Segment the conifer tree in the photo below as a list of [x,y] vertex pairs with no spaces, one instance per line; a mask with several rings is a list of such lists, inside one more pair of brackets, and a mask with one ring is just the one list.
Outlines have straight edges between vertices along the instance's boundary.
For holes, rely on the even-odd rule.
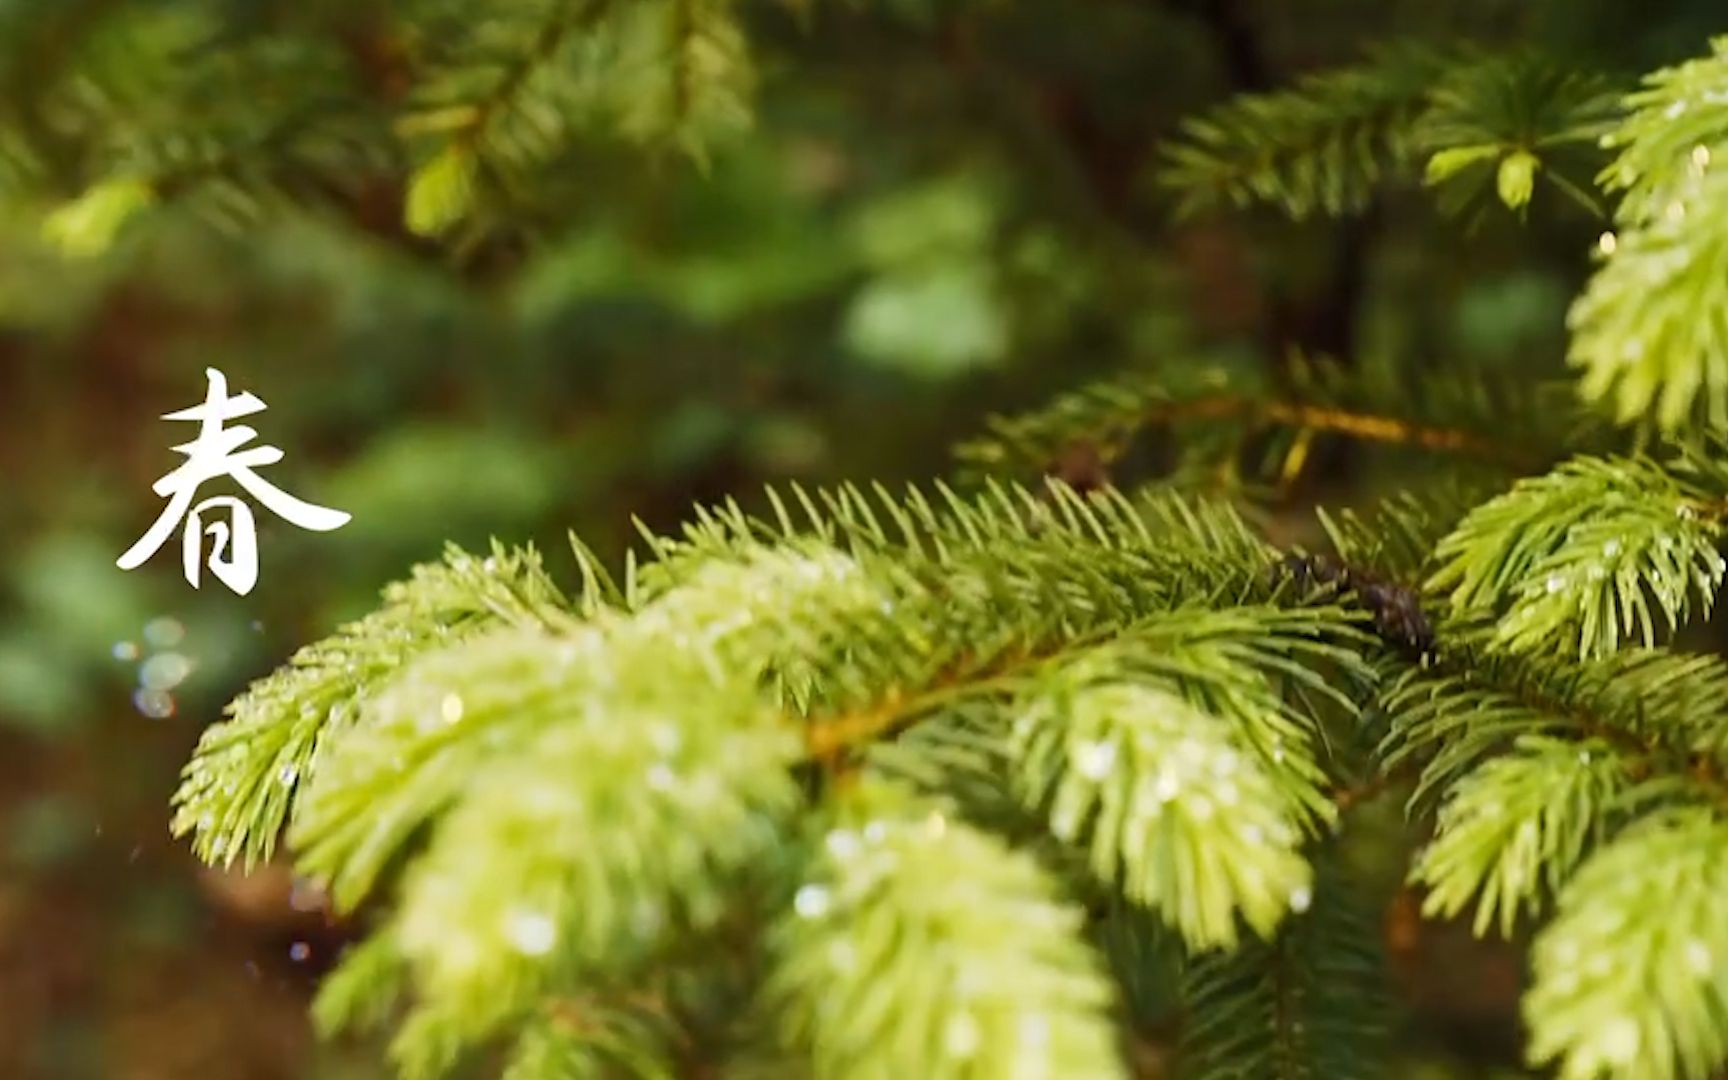
[[[1529,943],[1526,1058],[1567,1080],[1707,1080],[1728,1066],[1728,764],[1728,665],[1675,639],[1705,619],[1724,580],[1728,499],[1728,37],[1630,87],[1535,52],[1409,44],[1199,113],[1164,150],[1160,179],[1187,215],[1274,207],[1295,218],[1355,215],[1400,186],[1430,189],[1438,214],[1527,216],[1550,204],[1608,216],[1569,318],[1571,371],[1383,370],[1298,354],[1271,388],[1222,368],[1124,373],[984,425],[949,476],[901,490],[862,483],[693,508],[682,530],[643,534],[627,563],[609,568],[574,536],[567,556],[501,544],[413,569],[370,615],[301,650],[204,733],[176,795],[173,824],[209,862],[249,868],[285,850],[370,930],[321,988],[315,1020],[326,1031],[385,1026],[402,1076],[429,1078],[491,1053],[511,1080],[620,1075],[1023,1078],[1131,1076],[1142,1041],[1175,1015],[1177,1074],[1202,1078],[1386,1076],[1393,1011],[1380,927],[1386,900],[1346,856],[1362,804],[1384,790],[1404,795],[1424,913]],[[100,249],[162,202],[186,200],[218,219],[367,198],[331,177],[405,176],[399,219],[408,233],[464,252],[546,212],[574,129],[598,127],[691,154],[748,119],[748,39],[725,0],[519,4],[494,20],[466,21],[460,5],[411,5],[416,55],[338,64],[334,51],[373,40],[311,21],[212,53],[161,132],[112,124],[123,88],[72,82],[53,117],[15,116],[2,143],[17,183],[74,188],[45,227],[71,253]],[[1423,462],[1421,481],[1373,506],[1319,512],[1326,543],[1303,548],[1269,539],[1255,499],[1343,441],[1364,461]],[[281,88],[272,124],[226,124],[219,87],[241,76]],[[197,19],[168,7],[134,18],[166,64]],[[1151,477],[1134,474],[1135,447],[1175,446]]]

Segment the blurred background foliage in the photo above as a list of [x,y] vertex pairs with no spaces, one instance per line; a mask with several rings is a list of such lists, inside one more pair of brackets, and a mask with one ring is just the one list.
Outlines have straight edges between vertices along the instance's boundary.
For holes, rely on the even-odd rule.
[[[1620,89],[1641,71],[1695,53],[1722,15],[1708,0],[1633,6],[1598,0],[1134,0],[820,0],[682,4],[718,25],[691,63],[695,105],[629,58],[653,44],[650,0],[621,21],[611,75],[546,86],[523,116],[465,106],[528,10],[580,19],[584,4],[410,3],[423,37],[403,41],[389,2],[0,0],[0,907],[0,1077],[374,1076],[366,1052],[314,1047],[304,1027],[305,992],[346,934],[284,871],[241,879],[202,871],[166,837],[165,815],[178,764],[225,699],[450,541],[535,540],[559,559],[569,528],[611,560],[630,542],[632,515],[669,527],[691,502],[756,491],[765,480],[906,479],[949,471],[948,447],[988,415],[1128,367],[1221,365],[1277,379],[1289,345],[1339,357],[1356,368],[1530,365],[1560,371],[1565,311],[1603,224],[1584,206],[1538,193],[1524,216],[1447,217],[1418,189],[1392,191],[1343,222],[1181,215],[1157,178],[1161,146],[1184,118],[1231,93],[1267,89],[1390,41],[1533,46]],[[355,515],[342,531],[311,535],[261,516],[261,584],[247,598],[187,587],[170,552],[128,575],[112,563],[159,511],[149,486],[173,465],[177,428],[154,418],[200,400],[208,365],[270,406],[253,424],[287,455],[268,475],[286,490]],[[1513,1075],[1517,960],[1453,932],[1392,926],[1414,1006],[1409,1076]],[[1371,483],[1339,452],[1287,506]],[[277,101],[323,101],[313,125],[282,127]]]

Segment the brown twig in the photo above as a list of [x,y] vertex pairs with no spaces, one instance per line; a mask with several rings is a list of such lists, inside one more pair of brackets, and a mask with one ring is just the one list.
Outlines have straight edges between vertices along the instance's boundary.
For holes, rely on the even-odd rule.
[[897,688],[867,708],[816,720],[808,726],[805,739],[808,758],[833,768],[849,751],[899,730],[946,700],[962,694],[979,692],[1011,682],[1030,668],[1082,643],[1068,642],[1057,648],[1021,652],[975,668],[968,657],[959,658],[917,693],[908,697]]
[[1470,432],[1333,406],[1258,400],[1242,396],[1218,395],[1161,407],[1146,414],[1149,423],[1167,423],[1193,419],[1219,419],[1240,415],[1313,431],[1342,434],[1367,441],[1416,446],[1428,450],[1466,454],[1500,460],[1508,458],[1503,447]]

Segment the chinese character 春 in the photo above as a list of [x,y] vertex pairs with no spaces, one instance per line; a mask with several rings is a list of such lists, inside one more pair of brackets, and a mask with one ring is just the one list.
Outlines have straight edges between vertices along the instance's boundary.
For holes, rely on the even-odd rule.
[[[281,461],[283,451],[269,445],[240,449],[258,435],[250,426],[224,427],[225,422],[265,410],[267,405],[249,391],[230,398],[224,373],[207,367],[208,391],[204,404],[164,415],[161,419],[200,422],[197,439],[173,448],[188,460],[156,482],[152,490],[171,501],[151,528],[116,561],[121,570],[134,569],[155,554],[180,522],[185,521],[182,546],[184,572],[189,583],[199,588],[204,535],[214,538],[207,564],[212,573],[238,595],[246,595],[256,583],[258,571],[255,521],[249,507],[235,496],[216,496],[192,505],[197,490],[205,481],[222,476],[232,477],[244,490],[283,519],[308,530],[331,531],[350,521],[350,514],[298,500],[260,477],[253,469]],[[205,510],[226,509],[232,524],[218,520],[204,526],[202,518]]]

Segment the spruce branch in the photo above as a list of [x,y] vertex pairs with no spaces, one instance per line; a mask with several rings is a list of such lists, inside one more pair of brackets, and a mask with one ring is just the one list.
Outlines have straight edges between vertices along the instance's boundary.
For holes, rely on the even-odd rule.
[[95,256],[107,250],[125,225],[148,209],[166,205],[185,207],[204,223],[237,231],[271,211],[335,203],[390,165],[377,115],[364,103],[351,59],[330,42],[310,36],[237,34],[210,11],[184,6],[115,5],[115,10],[94,21],[58,82],[44,87],[65,166],[56,186],[73,188],[77,194],[51,193],[60,204],[41,223],[45,237],[70,255]]
[[[391,1054],[404,1077],[431,1080],[484,1051],[504,1054],[508,1078],[681,1074],[695,1059],[758,1059],[767,1075],[968,1077],[1121,1076],[1148,997],[1115,955],[1117,990],[1088,940],[1122,932],[1143,951],[1186,949],[1183,1065],[1197,1076],[1353,1077],[1384,1074],[1384,988],[1373,899],[1345,873],[1334,838],[1348,810],[1416,772],[1410,810],[1435,824],[1410,873],[1430,916],[1469,915],[1478,936],[1537,920],[1528,1056],[1566,1080],[1705,1080],[1728,1064],[1728,937],[1715,901],[1728,880],[1728,663],[1656,644],[1710,611],[1723,580],[1728,474],[1717,442],[1673,443],[1660,456],[1559,456],[1611,446],[1599,425],[1526,375],[1296,359],[1276,387],[1209,371],[1139,375],[1083,389],[960,448],[982,473],[1036,476],[1078,459],[1102,474],[1152,428],[1176,435],[1178,466],[1300,479],[1316,440],[1348,437],[1395,459],[1541,473],[1482,503],[1463,487],[1321,518],[1338,558],[1278,550],[1223,503],[1068,486],[770,491],[762,516],[725,502],[644,543],[616,584],[576,542],[582,593],[563,596],[532,550],[450,555],[386,590],[384,605],[253,685],[202,738],[176,797],[174,825],[208,861],[254,866],[286,835],[298,868],[331,888],[342,912],[373,904],[374,930],[323,986],[314,1014],[323,1032],[395,1024]],[[1497,200],[1521,212],[1542,179],[1591,204],[1570,178],[1608,117],[1623,111],[1602,185],[1622,198],[1606,261],[1570,315],[1585,394],[1668,430],[1728,423],[1728,322],[1721,295],[1728,200],[1728,38],[1615,105],[1595,80],[1541,58],[1398,48],[1281,93],[1240,98],[1192,124],[1165,173],[1188,209],[1274,201],[1296,216],[1353,212],[1424,160],[1445,205]],[[394,135],[420,149],[405,212],[420,233],[479,228],[492,195],[523,204],[597,125],[700,155],[711,134],[748,122],[749,58],[728,0],[532,1],[490,18],[433,0],[406,10],[418,87]],[[66,248],[95,253],[150,206],[180,200],[239,221],[265,200],[301,203],[400,153],[374,108],[345,128],[355,61],[275,30],[186,81],[230,96],[206,106],[176,93],[126,137],[121,98],[100,79],[63,90],[62,147],[0,130],[0,168],[46,183],[50,149],[87,184],[47,226]],[[150,74],[212,23],[154,13]],[[274,92],[328,73],[318,94]]]
[[[851,489],[773,497],[768,520],[730,506],[702,511],[679,538],[649,537],[653,557],[613,589],[585,558],[582,616],[561,600],[546,612],[507,589],[487,609],[512,615],[388,665],[388,685],[365,687],[356,720],[326,733],[291,832],[303,869],[329,882],[347,907],[392,878],[401,891],[372,950],[345,966],[321,1007],[327,1025],[377,1018],[356,1006],[369,995],[414,1002],[393,1051],[406,1076],[434,1076],[476,1045],[510,1032],[531,1055],[612,1052],[543,1031],[546,1003],[630,980],[677,941],[710,933],[742,899],[793,874],[787,843],[811,792],[793,781],[801,761],[830,765],[817,804],[837,805],[886,770],[951,803],[942,820],[996,822],[1048,871],[1147,906],[1196,948],[1242,949],[1241,928],[1277,943],[1291,915],[1314,902],[1310,865],[1299,844],[1329,827],[1352,780],[1319,756],[1328,711],[1347,719],[1370,677],[1360,620],[1273,572],[1277,554],[1224,509],[1051,488],[1048,499],[998,484],[967,500],[945,489],[892,499]],[[1434,665],[1408,665],[1375,710],[1393,725],[1383,760],[1388,772],[1425,758],[1418,799],[1445,798],[1439,836],[1416,870],[1438,911],[1476,900],[1479,925],[1536,909],[1598,842],[1649,806],[1709,803],[1728,791],[1715,760],[1723,727],[1678,690],[1703,685],[1728,704],[1728,674],[1670,654],[1620,654],[1598,663],[1542,671],[1509,656],[1463,663],[1454,637]],[[1404,568],[1435,520],[1406,504],[1387,511],[1404,536],[1379,553]],[[1358,515],[1333,529],[1350,551],[1369,530]],[[822,1027],[808,1017],[794,1024],[789,1045],[806,1046]],[[1510,822],[1483,809],[1498,798],[1513,810]]]
[[1694,807],[1652,816],[1624,833],[1587,862],[1560,895],[1558,916],[1538,937],[1534,949],[1534,981],[1525,999],[1525,1016],[1532,1035],[1527,1055],[1535,1065],[1554,1065],[1562,1080],[1706,1080],[1728,1063],[1728,1039],[1721,1021],[1728,1009],[1728,931],[1721,918],[1720,899],[1728,881],[1728,830],[1717,811]]
[[[556,632],[504,629],[425,655],[398,673],[391,687],[368,702],[359,721],[333,742],[306,792],[291,838],[305,867],[330,883],[339,905],[356,905],[413,834],[460,798],[470,797],[474,772],[499,756],[517,753],[540,736],[553,739],[571,716],[645,707],[666,721],[636,734],[669,743],[668,755],[682,745],[681,714],[654,695],[665,691],[667,664],[714,693],[716,709],[734,693],[739,724],[749,718],[766,659],[750,646],[753,640],[779,641],[775,631],[798,616],[799,590],[838,606],[847,599],[852,563],[833,552],[823,562],[791,549],[763,554],[753,565],[709,564],[697,579],[628,614],[615,612]],[[872,604],[876,594],[860,582],[850,595]]]
[[1469,510],[1479,502],[1483,493],[1475,485],[1442,483],[1421,494],[1401,492],[1362,510],[1352,508],[1330,511],[1321,506],[1315,512],[1341,564],[1350,570],[1402,586],[1419,587],[1433,569],[1436,544],[1453,530]]
[[[722,644],[732,660],[772,673],[794,711],[812,710],[819,689],[835,711],[851,700],[874,707],[896,682],[927,683],[964,651],[978,664],[1065,625],[1108,631],[1157,605],[1252,585],[1265,550],[1239,520],[1219,509],[1194,511],[1171,502],[1138,509],[1117,496],[1088,503],[1066,496],[1053,507],[1001,488],[973,507],[949,494],[947,519],[918,493],[903,507],[884,497],[880,515],[859,491],[826,496],[834,515],[806,503],[815,525],[753,522],[738,514],[709,515],[682,540],[656,539],[659,558],[631,576],[628,615],[678,646]],[[335,714],[350,750],[319,788],[330,811],[301,835],[327,853],[332,874],[363,846],[376,852],[354,864],[355,898],[419,815],[353,815],[383,792],[366,788],[375,779],[409,785],[396,760],[438,756],[455,733],[422,721],[443,714],[447,695],[463,696],[462,641],[475,632],[499,625],[516,628],[522,690],[548,684],[531,665],[597,644],[606,631],[578,622],[532,555],[497,554],[486,561],[453,552],[447,568],[418,570],[413,583],[390,589],[385,610],[300,653],[290,666],[237,700],[229,720],[207,732],[177,799],[176,830],[197,831],[200,854],[223,861],[265,858]],[[891,545],[882,520],[896,521],[901,541],[922,553],[920,582],[885,557],[872,562],[882,577],[872,582],[854,559],[818,541],[789,539],[785,531],[808,527],[852,546],[862,558]],[[922,618],[940,621],[955,597],[971,601],[949,630],[962,645],[920,641],[894,605],[903,593],[923,604]],[[1108,540],[1090,564],[1063,555]],[[407,661],[436,649],[448,650],[416,667]],[[497,663],[512,663],[510,646],[495,646]],[[822,633],[802,625],[814,615],[828,620]],[[501,714],[517,715],[508,696],[496,706]],[[803,594],[815,610],[791,602]],[[372,701],[388,685],[388,701]],[[987,621],[996,629],[972,636]],[[369,844],[366,830],[383,829]]]
[[1320,852],[1312,901],[1290,917],[1270,940],[1248,942],[1235,951],[1215,951],[1192,958],[1183,974],[1182,995],[1188,1019],[1182,1031],[1179,1053],[1181,1075],[1206,1080],[1253,1076],[1289,1080],[1370,1078],[1387,1075],[1390,1026],[1390,988],[1378,914],[1360,882],[1353,880],[1335,850]]
[[704,688],[698,673],[667,660],[639,686],[624,681],[575,705],[581,720],[548,727],[508,759],[494,762],[443,820],[407,876],[393,924],[416,971],[418,999],[426,1006],[463,1018],[457,1029],[477,1040],[531,1007],[549,991],[628,972],[650,960],[668,937],[707,933],[731,910],[739,883],[770,871],[799,794],[787,766],[797,745],[748,685],[715,686],[692,708],[691,689]]
[[864,762],[866,770],[924,794],[947,799],[962,818],[1009,840],[1016,846],[1034,850],[1048,861],[1065,863],[1064,880],[1083,883],[1087,876],[1083,863],[1063,845],[1051,842],[1044,818],[1025,806],[1014,783],[1014,761],[1005,734],[1004,710],[995,696],[981,695],[957,702],[890,739],[878,740],[869,747]]
[[294,654],[286,667],[256,683],[228,707],[226,720],[205,730],[174,798],[173,830],[178,835],[194,834],[194,847],[206,861],[249,867],[270,858],[297,794],[310,779],[313,760],[329,733],[350,727],[365,702],[394,679],[402,666],[414,657],[495,626],[557,626],[567,620],[565,599],[543,570],[539,555],[531,548],[511,552],[497,545],[484,560],[451,546],[442,562],[416,567],[410,578],[385,588],[383,609]]
[[[1671,814],[1718,814],[1728,803],[1728,786],[1719,749],[1728,718],[1728,669],[1719,658],[1634,649],[1601,661],[1577,664],[1549,659],[1537,663],[1458,652],[1431,668],[1411,667],[1388,687],[1378,708],[1392,720],[1382,751],[1384,771],[1422,766],[1411,808],[1420,810],[1440,803],[1435,837],[1411,870],[1411,879],[1429,889],[1423,913],[1453,915],[1475,904],[1474,928],[1480,936],[1492,926],[1509,935],[1520,915],[1540,915],[1558,895],[1562,907],[1597,863],[1610,858],[1622,830],[1634,831]],[[1612,1076],[1675,1075],[1632,1071]]]
[[1384,769],[1420,764],[1423,770],[1411,806],[1429,808],[1472,770],[1528,735],[1600,741],[1627,759],[1628,774],[1709,802],[1728,797],[1720,751],[1728,667],[1719,659],[1655,649],[1631,649],[1599,661],[1574,662],[1553,658],[1528,659],[1490,652],[1453,637],[1436,661],[1411,666],[1385,680],[1375,710],[1389,719],[1389,729],[1379,750]]
[[532,0],[486,7],[426,0],[383,15],[376,34],[393,54],[380,77],[378,48],[291,18],[254,22],[211,5],[117,5],[59,33],[73,42],[28,85],[33,100],[15,116],[0,117],[0,180],[49,191],[59,205],[44,221],[45,236],[69,254],[96,255],[106,251],[128,223],[153,206],[184,206],[207,224],[238,231],[264,218],[330,206],[351,210],[391,177],[401,178],[404,223],[410,233],[442,237],[468,224],[470,238],[494,195],[524,206],[561,170],[584,135],[613,131],[641,144],[676,146],[700,162],[714,140],[748,125],[754,76],[746,42],[731,0]]
[[1487,57],[1454,69],[1433,88],[1429,108],[1419,123],[1417,139],[1428,156],[1424,182],[1438,189],[1439,205],[1444,212],[1481,214],[1489,203],[1498,203],[1523,216],[1540,179],[1594,216],[1604,213],[1588,182],[1600,162],[1599,140],[1619,113],[1618,100],[1605,76],[1577,70],[1577,65],[1527,51],[1508,55]]
[[1623,193],[1619,211],[1625,221],[1651,221],[1664,215],[1675,197],[1682,196],[1713,163],[1713,149],[1728,136],[1724,125],[1728,100],[1728,35],[1711,39],[1709,54],[1652,72],[1643,79],[1643,86],[1624,97],[1625,117],[1602,139],[1604,145],[1619,152],[1599,178],[1606,189]]
[[1423,914],[1451,917],[1475,901],[1474,931],[1479,937],[1495,924],[1502,935],[1510,937],[1520,914],[1537,915],[1584,858],[1635,805],[1636,767],[1614,744],[1598,739],[1569,740],[1537,735],[1517,736],[1513,753],[1489,761],[1454,786],[1440,811],[1434,840],[1413,866],[1411,880],[1430,889],[1423,903]]
[[504,160],[516,165],[545,162],[562,149],[576,116],[580,99],[578,85],[560,68],[572,65],[571,43],[605,18],[611,5],[608,0],[542,0],[514,8],[506,18],[473,19],[469,13],[429,23],[441,52],[423,61],[412,107],[395,125],[400,136],[439,134],[443,141],[411,174],[405,202],[406,226],[423,235],[437,235],[460,223],[475,210],[484,153],[494,169]]
[[[363,674],[317,668],[316,694],[354,694],[345,723],[320,730],[288,832],[301,870],[328,884],[345,910],[393,885],[377,947],[346,965],[320,1008],[326,1026],[377,1018],[356,1009],[368,992],[412,1001],[391,1051],[407,1077],[436,1076],[481,1043],[533,1030],[547,1000],[629,982],[677,943],[713,933],[725,915],[784,880],[801,809],[818,810],[872,776],[875,745],[955,718],[997,733],[1002,790],[1040,816],[1101,885],[1123,884],[1200,945],[1235,942],[1237,917],[1264,934],[1305,894],[1308,865],[1296,846],[1332,818],[1320,712],[1348,715],[1367,670],[1357,655],[1367,642],[1349,613],[1291,592],[1267,572],[1271,550],[1225,508],[1050,489],[1045,498],[998,484],[967,500],[945,489],[891,499],[850,489],[774,498],[771,519],[750,518],[733,506],[701,511],[679,539],[649,536],[652,557],[613,590],[585,559],[586,597],[543,610],[506,590],[489,605],[509,615],[445,637],[432,631]],[[360,624],[314,654],[346,660],[399,633],[388,620]],[[298,712],[244,711],[255,734],[292,735]],[[1220,876],[1201,852],[1231,836],[1243,866]],[[201,754],[192,768],[220,793],[230,758]],[[1106,740],[1119,739],[1122,771],[1106,783],[1096,773]],[[295,667],[255,692],[261,701],[298,690]],[[797,780],[809,762],[828,767],[814,790]]]
[[718,135],[746,128],[751,122],[750,100],[755,79],[744,35],[737,24],[733,0],[664,0],[639,5],[638,22],[625,33],[619,66],[622,74],[637,78],[619,98],[622,103],[621,126],[632,137],[645,142],[670,140],[701,164],[706,162],[707,145]]
[[1568,314],[1574,338],[1568,360],[1582,370],[1581,390],[1587,398],[1607,404],[1622,423],[1650,417],[1665,432],[1675,432],[1694,415],[1713,429],[1728,425],[1728,303],[1719,284],[1728,251],[1728,185],[1720,158],[1728,151],[1728,37],[1713,40],[1711,55],[1657,71],[1646,78],[1644,88],[1626,97],[1627,118],[1603,140],[1621,153],[1600,175],[1603,186],[1622,195],[1616,214],[1617,232],[1604,234],[1601,246],[1607,257]]
[[828,639],[813,638],[807,628],[790,638],[765,622],[764,649],[794,646],[804,652],[761,661],[776,671],[799,670],[805,690],[787,703],[809,719],[811,745],[824,751],[892,732],[954,689],[1011,673],[1069,645],[1095,644],[1150,614],[1204,598],[1254,599],[1272,589],[1262,570],[1271,560],[1270,549],[1226,506],[1158,497],[1134,501],[1110,490],[1086,498],[1053,483],[1042,500],[1024,488],[995,484],[967,499],[938,484],[934,498],[914,488],[901,498],[849,488],[811,495],[795,490],[796,513],[777,495],[774,520],[756,521],[735,510],[701,512],[682,540],[655,539],[656,560],[634,576],[639,599],[676,594],[681,584],[736,560],[801,542],[845,550],[860,588],[841,625],[832,611],[820,617],[833,625]]
[[1520,481],[1512,490],[1475,508],[1435,549],[1439,567],[1426,583],[1429,589],[1448,592],[1452,608],[1460,617],[1496,617],[1492,645],[1514,652],[1533,653],[1562,649],[1586,659],[1611,655],[1626,641],[1652,645],[1695,613],[1708,614],[1728,565],[1717,551],[1723,536],[1721,469],[1694,455],[1663,466],[1646,458],[1574,458],[1548,474]]
[[1317,215],[1340,216],[1360,212],[1383,183],[1413,179],[1421,165],[1428,185],[1439,188],[1441,209],[1455,213],[1481,206],[1488,190],[1507,208],[1523,214],[1539,179],[1552,183],[1567,197],[1595,212],[1596,202],[1586,187],[1596,164],[1596,142],[1617,110],[1604,78],[1529,51],[1499,56],[1474,49],[1437,49],[1404,42],[1378,49],[1362,62],[1306,76],[1289,90],[1241,95],[1184,124],[1183,138],[1168,148],[1160,180],[1177,193],[1179,213],[1271,202],[1295,220]]
[[1180,211],[1187,213],[1223,206],[1239,208],[1258,202],[1272,202],[1297,219],[1319,214],[1334,216],[1361,210],[1382,176],[1408,166],[1415,157],[1414,127],[1436,79],[1456,60],[1450,54],[1410,43],[1380,48],[1361,64],[1306,76],[1291,90],[1241,95],[1183,124],[1183,139],[1167,148],[1160,180],[1178,194]]
[[1300,836],[1279,789],[1225,721],[1195,708],[1180,696],[1154,686],[1076,681],[1081,685],[1057,689],[1046,704],[1024,708],[1015,723],[1014,750],[1025,775],[1025,799],[1048,814],[1055,837],[1089,847],[1092,870],[1103,882],[1119,886],[1130,900],[1158,909],[1195,949],[1238,944],[1238,916],[1259,935],[1269,936],[1290,908],[1304,906],[1311,895],[1310,869],[1298,850]]
[[602,1001],[560,1004],[528,1026],[518,1038],[502,1074],[502,1080],[597,1080],[622,1074],[647,1080],[674,1080],[681,1075],[678,1063],[667,1051],[674,1040],[665,1029],[663,1018],[652,1008],[619,1006]]
[[410,971],[394,937],[386,932],[375,932],[343,952],[336,966],[320,983],[311,1011],[313,1025],[319,1034],[327,1038],[343,1033],[375,1030],[396,1015],[406,999],[410,982]]
[[426,23],[427,37],[440,44],[422,67],[413,110],[397,120],[397,133],[408,138],[436,137],[409,182],[408,226],[423,234],[445,233],[476,213],[484,187],[519,194],[537,174],[553,169],[588,129],[610,124],[627,137],[645,144],[672,143],[701,163],[710,141],[749,125],[753,75],[746,43],[729,0],[534,0],[484,20],[473,19],[465,7],[451,5]]
[[[1561,385],[1516,380],[1476,370],[1350,372],[1328,359],[1293,357],[1287,387],[1273,388],[1249,383],[1216,367],[1193,372],[1157,371],[1112,378],[1063,394],[1046,406],[1017,416],[997,416],[988,421],[986,434],[959,445],[955,452],[962,464],[984,475],[1033,476],[1048,473],[1077,446],[1091,447],[1106,468],[1149,430],[1169,428],[1185,435],[1215,433],[1219,438],[1194,440],[1204,448],[1222,442],[1234,460],[1268,432],[1280,436],[1266,455],[1274,473],[1292,480],[1306,460],[1309,441],[1316,436],[1330,436],[1482,462],[1518,472],[1551,460],[1561,448],[1591,440],[1591,424],[1564,400],[1571,392]],[[1521,434],[1508,439],[1512,416],[1519,418]],[[1419,380],[1420,390],[1412,395],[1409,380]],[[1545,418],[1532,429],[1529,417]]]
[[1537,980],[1525,999],[1532,1063],[1557,1065],[1561,1077],[1636,1080],[1655,1077],[1706,1080],[1722,1063],[1719,986],[1714,983],[1716,936],[1711,882],[1694,867],[1713,867],[1721,854],[1720,815],[1728,797],[1720,752],[1728,672],[1720,658],[1635,649],[1584,664],[1548,658],[1536,662],[1470,651],[1466,646],[1428,669],[1411,667],[1388,687],[1380,707],[1393,723],[1383,751],[1387,770],[1426,761],[1412,805],[1421,807],[1443,798],[1434,839],[1412,869],[1413,880],[1430,888],[1424,913],[1451,915],[1474,903],[1477,934],[1495,925],[1509,935],[1519,914],[1538,914],[1554,901],[1560,913],[1535,937]]
[[1109,1009],[1113,994],[1093,956],[1080,941],[1081,911],[1064,901],[1035,861],[949,815],[946,809],[887,781],[866,779],[843,793],[790,908],[769,933],[777,961],[767,986],[784,1042],[804,1052],[817,1075],[843,1077],[914,1075],[936,1078],[1035,1075],[1124,1077]]

